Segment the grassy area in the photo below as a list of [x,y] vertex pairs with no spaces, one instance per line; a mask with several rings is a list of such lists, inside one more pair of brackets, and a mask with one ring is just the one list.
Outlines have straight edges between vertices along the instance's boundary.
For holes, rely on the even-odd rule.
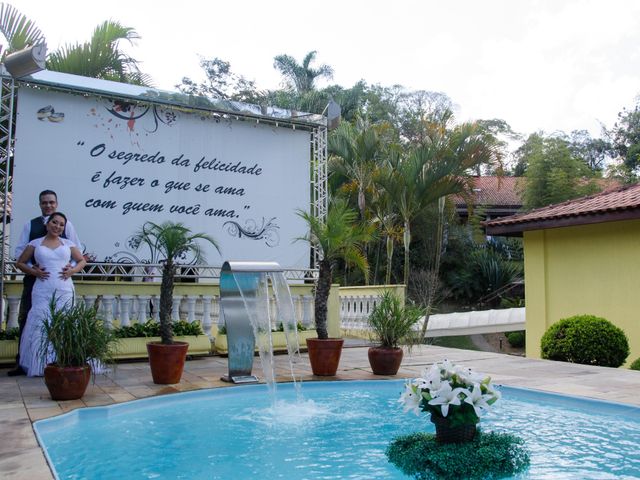
[[470,336],[450,336],[448,337],[437,337],[432,339],[431,344],[433,345],[451,348],[471,350],[480,350],[472,341]]

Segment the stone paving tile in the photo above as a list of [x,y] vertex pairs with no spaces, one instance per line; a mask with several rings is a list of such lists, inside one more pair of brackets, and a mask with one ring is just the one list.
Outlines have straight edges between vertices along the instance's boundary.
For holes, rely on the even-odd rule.
[[6,455],[0,454],[0,478],[8,480],[51,480],[53,477],[45,459],[43,452],[39,447],[34,447]]

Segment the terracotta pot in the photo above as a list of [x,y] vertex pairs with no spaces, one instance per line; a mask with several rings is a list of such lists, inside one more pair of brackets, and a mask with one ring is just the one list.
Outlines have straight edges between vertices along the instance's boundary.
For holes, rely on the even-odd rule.
[[368,356],[370,365],[374,374],[379,375],[394,375],[398,372],[403,356],[403,350],[400,348],[374,347],[370,347],[368,351]]
[[186,342],[175,342],[169,345],[165,345],[159,342],[150,342],[146,344],[152,376],[155,384],[176,384],[180,382],[181,376],[183,371],[189,344]]
[[50,393],[52,400],[72,400],[79,399],[84,395],[91,377],[91,368],[88,364],[82,367],[60,367],[53,364],[48,364],[44,370],[44,377],[45,383]]
[[313,374],[319,376],[335,376],[338,368],[340,358],[344,340],[335,338],[327,339],[310,338],[306,340],[307,344],[309,357]]
[[432,414],[431,417],[431,421],[435,424],[436,430],[436,441],[439,443],[458,443],[469,442],[473,440],[476,434],[476,424],[469,424],[452,427],[446,418],[436,417]]

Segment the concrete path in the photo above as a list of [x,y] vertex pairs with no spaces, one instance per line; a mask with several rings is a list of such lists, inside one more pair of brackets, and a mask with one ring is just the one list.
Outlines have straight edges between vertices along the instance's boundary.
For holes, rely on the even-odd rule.
[[[181,384],[166,386],[153,385],[147,362],[120,364],[109,376],[99,376],[80,401],[52,402],[42,378],[6,377],[7,369],[0,369],[0,478],[7,480],[49,480],[53,478],[33,431],[31,422],[83,407],[114,404],[151,396],[207,388],[228,387],[219,378],[227,372],[227,359],[219,357],[206,357],[187,362]],[[595,367],[533,359],[488,352],[462,350],[431,346],[419,346],[405,356],[401,370],[397,377],[380,377],[372,374],[367,360],[367,347],[344,348],[336,380],[396,378],[417,377],[424,368],[445,358],[490,375],[496,383],[537,389],[550,392],[562,393],[631,404],[640,406],[640,371]],[[307,359],[305,354],[298,370],[304,381],[328,380],[328,377],[313,377]],[[279,381],[289,381],[286,357],[276,355],[276,368]],[[261,370],[257,357],[253,372],[260,374]]]

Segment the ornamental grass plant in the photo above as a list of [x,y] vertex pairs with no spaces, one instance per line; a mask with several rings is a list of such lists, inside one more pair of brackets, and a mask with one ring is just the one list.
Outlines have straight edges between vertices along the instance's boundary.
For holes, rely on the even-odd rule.
[[105,327],[102,319],[98,317],[95,307],[87,307],[83,301],[74,305],[56,306],[56,301],[54,296],[49,305],[50,319],[42,323],[42,330],[41,343],[39,347],[39,355],[44,365],[53,355],[55,359],[54,364],[60,367],[81,367],[87,364],[90,360],[105,365],[113,363],[113,354],[117,349],[117,340],[113,332]]
[[424,311],[421,309],[412,305],[404,305],[401,299],[394,293],[390,291],[385,291],[382,295],[379,302],[374,307],[368,319],[368,322],[371,329],[370,334],[371,340],[378,343],[382,348],[397,348],[401,345],[406,345],[410,347],[420,342],[420,332],[414,328],[419,321],[424,315]]

